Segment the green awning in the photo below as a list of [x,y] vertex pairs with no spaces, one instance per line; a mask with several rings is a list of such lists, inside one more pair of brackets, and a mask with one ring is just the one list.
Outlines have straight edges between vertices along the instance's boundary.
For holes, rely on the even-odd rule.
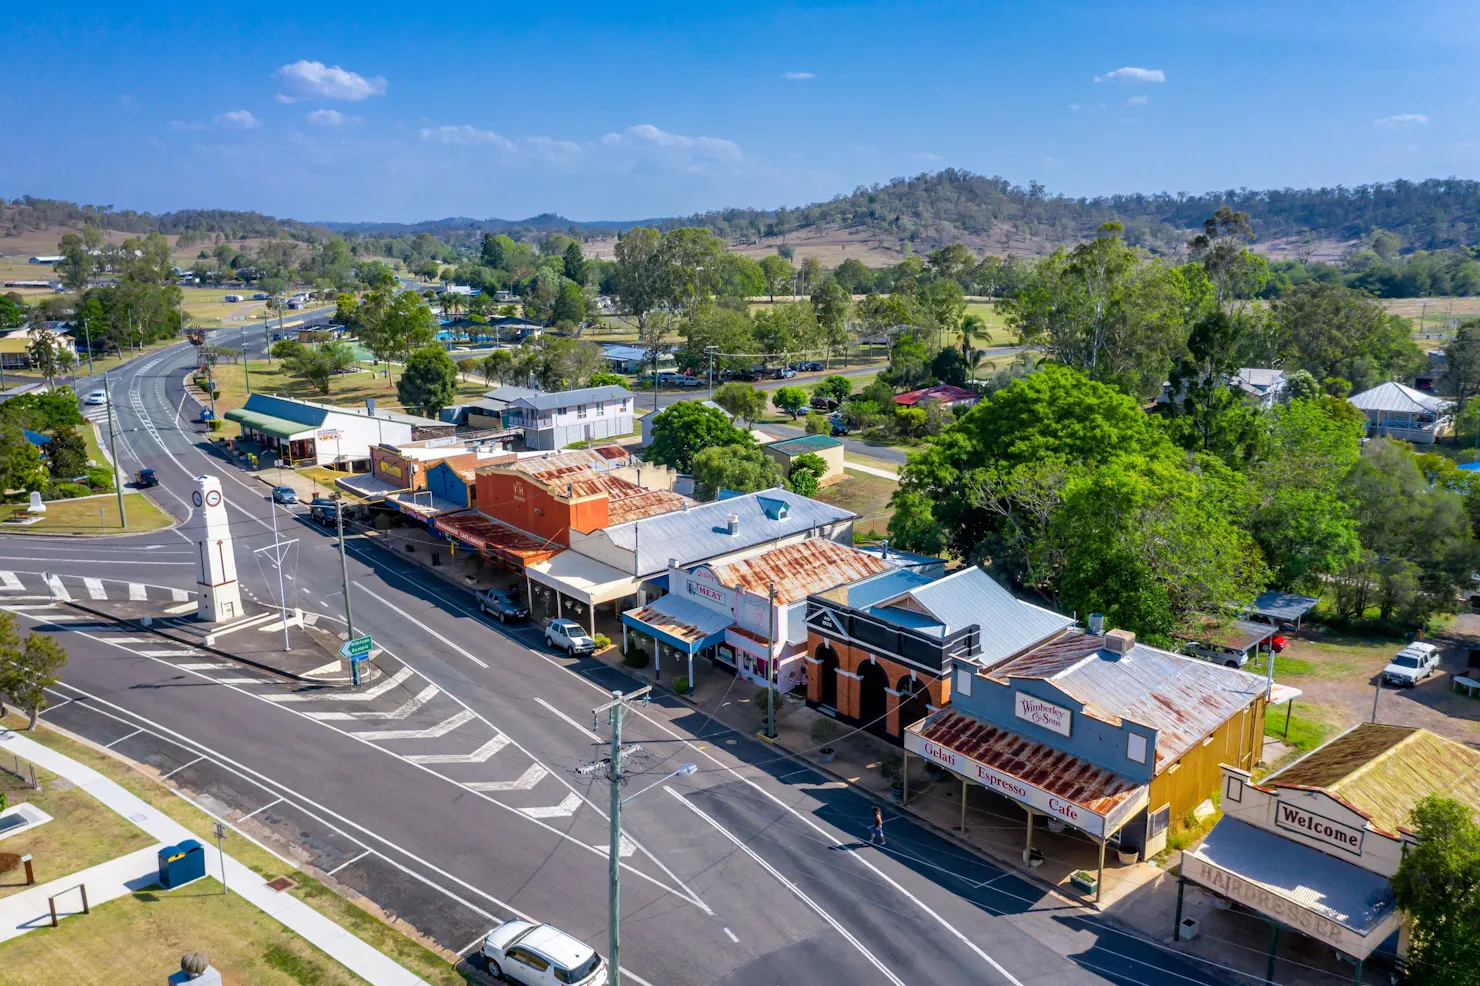
[[286,440],[290,440],[303,437],[313,437],[317,427],[288,419],[243,409],[232,409],[225,413],[225,420],[237,422],[245,429],[250,429],[260,433]]

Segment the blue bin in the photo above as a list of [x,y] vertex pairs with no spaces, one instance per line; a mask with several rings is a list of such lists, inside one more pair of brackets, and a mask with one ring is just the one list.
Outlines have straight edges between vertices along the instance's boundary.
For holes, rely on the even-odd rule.
[[205,876],[205,854],[203,846],[195,840],[185,840],[177,845],[162,847],[158,854],[158,882],[164,889],[173,889]]

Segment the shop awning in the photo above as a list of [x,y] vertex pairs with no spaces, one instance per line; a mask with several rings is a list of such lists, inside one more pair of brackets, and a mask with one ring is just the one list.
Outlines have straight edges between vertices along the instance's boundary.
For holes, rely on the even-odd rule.
[[1182,876],[1286,926],[1319,940],[1356,959],[1364,959],[1398,927],[1400,916],[1386,877],[1228,816],[1219,821],[1197,849],[1182,852]]
[[239,423],[243,428],[286,440],[296,440],[315,437],[316,427],[299,422],[259,412],[239,408],[228,410],[225,414],[225,419]]
[[1076,828],[1099,840],[1110,837],[1148,804],[1148,787],[1118,774],[990,723],[948,708],[934,713],[905,729],[905,748],[993,791]]
[[528,564],[526,573],[530,579],[550,587],[569,597],[594,605],[636,595],[639,584],[638,580],[629,574],[574,551],[564,550],[544,561]]
[[656,638],[683,653],[691,654],[705,649],[721,641],[733,620],[729,614],[711,609],[680,596],[667,595],[646,606],[624,612],[621,621],[634,630]]
[[372,500],[380,500],[393,494],[406,490],[405,486],[392,483],[368,473],[358,473],[336,478],[336,486],[363,499]]

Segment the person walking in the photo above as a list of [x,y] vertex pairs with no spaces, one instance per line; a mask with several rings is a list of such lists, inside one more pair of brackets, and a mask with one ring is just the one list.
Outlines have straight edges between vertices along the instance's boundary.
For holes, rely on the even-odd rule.
[[874,812],[874,818],[869,841],[870,845],[875,844],[875,839],[878,838],[878,844],[882,846],[887,844],[884,837],[883,826],[884,822],[880,808],[875,805]]

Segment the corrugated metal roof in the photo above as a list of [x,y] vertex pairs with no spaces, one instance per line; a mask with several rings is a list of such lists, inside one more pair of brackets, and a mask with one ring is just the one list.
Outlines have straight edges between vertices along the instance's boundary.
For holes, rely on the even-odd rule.
[[842,442],[835,438],[819,434],[803,436],[771,443],[768,447],[783,452],[788,455],[798,455],[843,446]]
[[594,448],[571,450],[539,456],[531,456],[493,464],[479,469],[506,469],[519,472],[546,483],[553,484],[570,481],[567,479],[582,473],[602,472],[628,465],[641,465],[640,461],[625,447],[617,445],[607,445]]
[[1205,862],[1255,884],[1273,894],[1365,936],[1391,916],[1396,906],[1388,880],[1379,874],[1233,818],[1225,817],[1215,825],[1199,847],[1189,852]]
[[516,399],[534,396],[541,392],[528,388],[505,385],[483,393],[485,398],[496,403],[504,408],[511,402]]
[[601,386],[556,393],[540,393],[515,399],[512,404],[539,410],[552,410],[603,401],[612,401],[633,397],[632,393],[623,387],[615,385]]
[[1443,413],[1452,407],[1452,403],[1438,397],[1395,382],[1386,382],[1376,387],[1348,398],[1350,403],[1362,410],[1388,411],[1398,413]]
[[613,493],[608,500],[608,524],[620,524],[682,510],[685,503],[690,502],[686,497],[668,490],[648,490],[618,481],[625,487],[629,487],[631,491],[620,495]]
[[856,610],[865,610],[882,599],[893,598],[911,589],[927,584],[932,581],[931,577],[905,569],[886,572],[868,579],[819,593],[822,597]]
[[546,539],[539,538],[493,519],[475,510],[463,510],[436,517],[433,523],[436,528],[478,548],[507,554],[516,557],[525,563],[547,559],[561,550],[562,546]]
[[1012,776],[1099,815],[1106,816],[1144,788],[1135,781],[1056,749],[947,707],[906,728],[931,742],[939,744],[1002,773]]
[[1006,683],[1015,678],[1046,679],[1083,706],[1083,713],[1113,724],[1124,718],[1159,731],[1156,747],[1158,773],[1266,691],[1265,680],[1245,672],[1175,654],[1138,643],[1124,656],[1104,649],[1105,637],[1089,634],[1071,634],[984,671],[985,676]]
[[1452,797],[1480,813],[1480,753],[1466,745],[1419,728],[1363,723],[1329,742],[1283,770],[1259,782],[1261,788],[1291,787],[1324,791],[1368,818],[1374,828],[1394,836],[1407,828],[1410,814],[1419,800],[1432,793]]
[[1170,634],[1177,639],[1207,644],[1222,648],[1240,651],[1246,651],[1274,635],[1278,631],[1273,625],[1236,619],[1223,622],[1207,615],[1193,614]]
[[1301,618],[1319,602],[1319,598],[1278,591],[1268,591],[1257,596],[1250,607],[1252,612],[1274,619],[1292,621]]
[[935,619],[933,623],[910,619],[909,626],[944,637],[973,624],[981,628],[981,663],[992,663],[1017,653],[1072,626],[1074,619],[1019,600],[978,567],[971,566],[957,572],[906,590],[902,598],[884,599],[870,607],[871,614],[892,619],[908,599]]
[[625,615],[676,638],[691,643],[697,643],[729,627],[734,621],[729,614],[690,601],[684,597],[669,594],[646,606],[626,611]]
[[226,410],[225,419],[261,433],[270,435],[286,440],[312,433],[316,430],[316,425],[241,408]]
[[897,395],[894,400],[897,405],[913,406],[921,402],[939,401],[949,403],[968,401],[976,402],[982,399],[982,395],[976,391],[951,385],[940,384],[930,387]]
[[[645,576],[667,569],[669,559],[676,559],[681,566],[750,548],[824,526],[854,519],[856,513],[778,489],[695,505],[689,509],[609,527],[605,534],[614,546],[629,551],[637,551],[637,574]],[[772,518],[765,501],[786,506],[786,517]],[[739,516],[738,534],[727,534],[727,516],[731,513]]]
[[766,551],[741,560],[713,566],[713,571],[720,584],[763,595],[767,594],[771,583],[776,586],[776,603],[783,605],[794,603],[814,592],[873,576],[889,570],[889,566],[876,558],[847,546],[822,538],[814,538]]

